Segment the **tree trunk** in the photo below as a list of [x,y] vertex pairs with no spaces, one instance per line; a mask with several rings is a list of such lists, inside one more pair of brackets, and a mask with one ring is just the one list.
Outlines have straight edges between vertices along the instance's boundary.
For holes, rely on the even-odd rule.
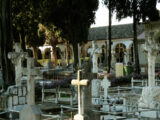
[[26,51],[25,41],[25,37],[24,32],[20,33],[19,34],[19,38],[21,45],[21,46],[24,52],[25,51]]
[[73,46],[74,60],[73,66],[75,71],[77,71],[78,67],[78,61],[79,63],[78,58],[78,44],[74,42],[72,45]]
[[112,58],[111,53],[111,43],[112,45],[111,38],[111,28],[112,20],[111,22],[112,16],[111,11],[111,7],[110,3],[111,5],[111,0],[109,0],[109,23],[108,32],[109,46],[109,50],[108,61],[107,72],[110,73],[111,63],[111,58],[112,60],[111,56]]
[[133,13],[133,29],[134,35],[133,36],[134,40],[133,38],[134,51],[135,63],[135,69],[136,67],[135,72],[139,74],[140,72],[139,58],[138,52],[138,48],[137,35],[137,23],[136,14],[137,8],[136,3],[137,5],[136,0],[134,0],[133,5],[134,12]]
[[31,47],[33,48],[33,55],[36,60],[38,59],[38,53],[37,55],[38,51],[38,50],[36,46]]
[[57,54],[56,49],[56,45],[54,45],[52,46],[53,52],[53,57],[54,67],[58,66],[57,65]]
[[2,72],[4,84],[9,84],[10,82],[10,84],[14,82],[14,70],[13,66],[11,62],[8,58],[8,52],[12,51],[12,45],[13,47],[12,43],[13,44],[11,37],[11,30],[10,13],[10,0],[0,0],[0,10],[1,8],[0,17],[0,33],[1,31],[0,38],[0,48],[1,60]]
[[66,64],[68,67],[69,63],[69,43],[70,42],[66,41]]

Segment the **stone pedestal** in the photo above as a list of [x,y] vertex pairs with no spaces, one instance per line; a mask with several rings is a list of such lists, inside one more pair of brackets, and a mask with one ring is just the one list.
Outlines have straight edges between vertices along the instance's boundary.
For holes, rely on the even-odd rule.
[[104,76],[104,78],[102,82],[101,83],[102,88],[103,86],[104,92],[104,98],[103,107],[100,109],[103,111],[109,111],[109,106],[107,101],[108,93],[108,89],[110,85],[111,87],[111,84],[108,79],[107,76]]
[[123,63],[116,63],[116,68],[115,66],[116,70],[116,77],[124,76],[123,75]]
[[20,113],[20,120],[41,120],[41,114],[42,114],[40,109],[35,105],[26,105],[22,111]]
[[74,116],[74,120],[84,120],[84,116],[83,116],[79,114],[78,114]]
[[99,79],[93,79],[92,82],[92,89],[91,87],[92,93],[92,104],[95,105],[99,105],[100,104],[100,100],[99,102],[97,98],[101,97],[100,96],[100,92],[99,94],[101,82]]
[[139,107],[146,108],[155,109],[157,106],[157,102],[160,102],[160,87],[144,87],[142,91],[142,93],[141,97],[139,101]]

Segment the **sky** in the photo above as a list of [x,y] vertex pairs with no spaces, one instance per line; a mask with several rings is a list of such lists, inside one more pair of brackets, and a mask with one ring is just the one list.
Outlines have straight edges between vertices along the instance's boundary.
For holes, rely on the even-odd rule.
[[[99,0],[99,7],[96,13],[95,24],[92,24],[91,27],[106,26],[108,25],[108,9],[102,4],[102,0]],[[116,20],[116,17],[114,13],[112,20],[112,25],[125,24],[132,23],[133,19],[132,21],[132,18],[129,17],[121,20],[121,21]],[[160,9],[160,4],[157,4],[157,9]]]

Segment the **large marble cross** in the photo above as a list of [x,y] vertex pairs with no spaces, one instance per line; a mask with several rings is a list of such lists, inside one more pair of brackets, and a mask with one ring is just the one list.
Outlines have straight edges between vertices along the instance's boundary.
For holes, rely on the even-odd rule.
[[83,86],[87,86],[88,82],[88,80],[84,79],[85,80],[80,80],[80,76],[81,70],[79,70],[78,73],[78,79],[75,80],[74,78],[71,83],[73,86],[77,86],[78,88],[78,114],[74,116],[74,120],[84,120],[84,118],[82,114],[82,109],[81,105],[82,107],[81,102],[81,92],[80,87]]
[[145,43],[144,48],[148,53],[148,86],[153,87],[155,87],[156,84],[155,79],[155,64],[156,58],[158,54],[160,51],[160,44],[159,40],[160,36],[160,21],[156,22],[151,22],[145,25],[145,39],[146,39]]
[[15,43],[15,47],[14,45],[15,49],[15,52],[9,52],[8,54],[8,58],[11,59],[12,62],[15,66],[15,78],[16,86],[20,86],[21,84],[21,80],[22,76],[23,72],[22,74],[23,69],[22,64],[23,60],[28,56],[27,52],[23,52],[22,47],[21,49],[21,44],[19,43]]
[[92,60],[93,65],[92,72],[94,73],[98,73],[98,63],[97,62],[98,58],[98,54],[101,54],[102,52],[103,51],[99,48],[98,47],[95,40],[93,40],[92,43],[92,48],[89,49],[88,52],[92,57],[93,55]]
[[35,85],[34,76],[40,74],[40,73],[39,69],[34,68],[34,58],[27,58],[27,75],[28,75],[27,79],[28,77],[27,82],[27,93],[28,91],[27,98],[27,104],[30,105],[35,105]]

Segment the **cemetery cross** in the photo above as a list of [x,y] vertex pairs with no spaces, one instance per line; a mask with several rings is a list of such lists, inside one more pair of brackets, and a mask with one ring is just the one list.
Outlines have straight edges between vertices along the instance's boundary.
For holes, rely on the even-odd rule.
[[80,76],[81,70],[78,70],[78,79],[75,80],[74,78],[71,82],[71,83],[73,86],[77,86],[78,88],[78,114],[74,116],[74,119],[77,120],[84,120],[84,118],[82,114],[81,100],[81,94],[80,90],[81,92],[80,87],[83,86],[87,86],[88,82],[88,80],[84,79],[85,80],[80,80]]

